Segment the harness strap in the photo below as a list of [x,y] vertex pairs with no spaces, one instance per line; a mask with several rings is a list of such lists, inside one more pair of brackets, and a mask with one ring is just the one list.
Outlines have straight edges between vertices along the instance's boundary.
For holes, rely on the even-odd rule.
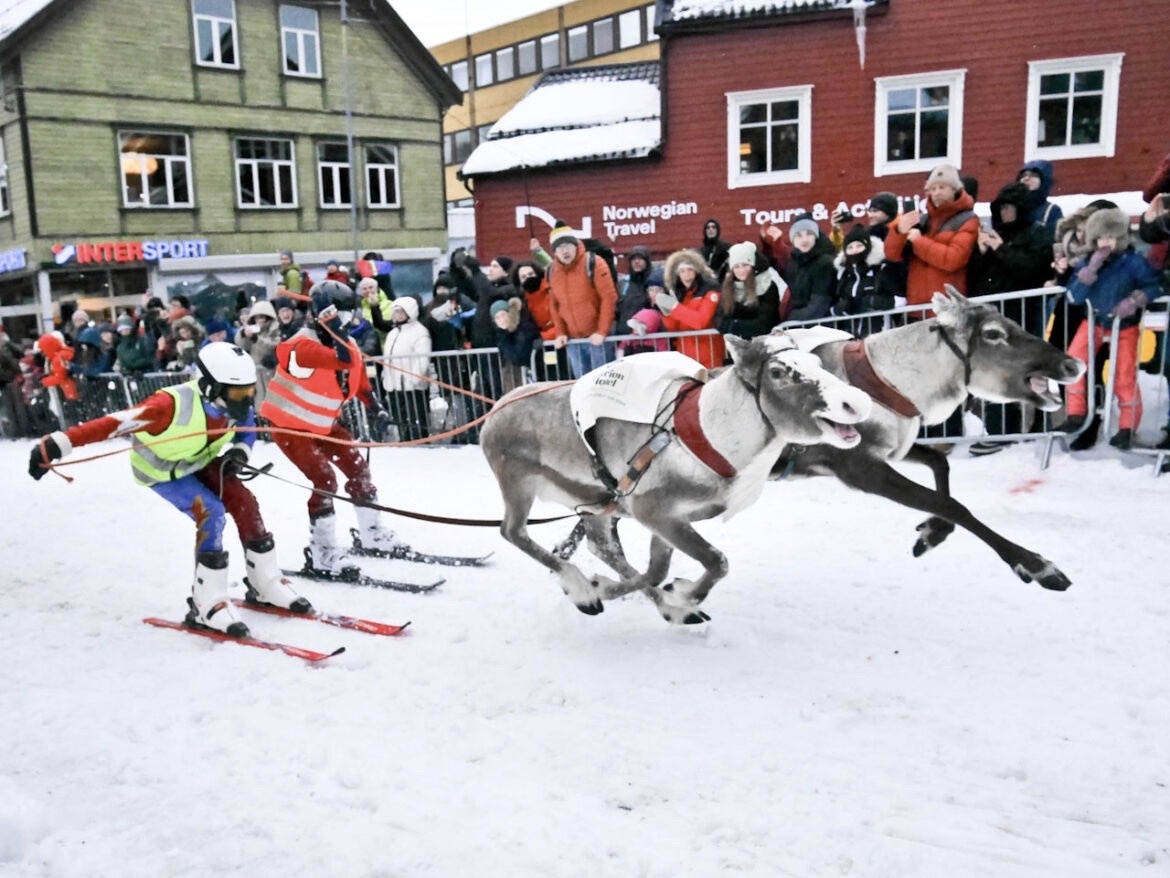
[[699,399],[704,385],[700,382],[690,382],[681,389],[676,399],[676,407],[674,415],[674,429],[683,445],[712,471],[724,478],[733,478],[737,471],[708,441],[701,427],[699,413]]
[[877,375],[866,353],[864,339],[855,339],[846,342],[843,349],[843,364],[849,383],[867,393],[877,402],[904,417],[917,417],[921,414],[914,403]]
[[962,351],[944,328],[936,323],[935,325],[931,327],[931,331],[936,332],[947,346],[959,359],[964,367],[964,388],[970,384],[971,374],[971,365],[969,355]]

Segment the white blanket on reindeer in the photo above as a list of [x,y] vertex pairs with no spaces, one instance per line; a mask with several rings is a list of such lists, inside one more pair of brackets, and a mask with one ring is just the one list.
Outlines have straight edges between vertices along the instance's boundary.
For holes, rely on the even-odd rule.
[[586,374],[576,381],[570,392],[570,406],[576,426],[591,453],[595,452],[585,434],[601,417],[640,423],[652,423],[665,402],[663,398],[674,383],[684,378],[705,382],[708,370],[695,360],[676,351],[643,353],[609,363]]

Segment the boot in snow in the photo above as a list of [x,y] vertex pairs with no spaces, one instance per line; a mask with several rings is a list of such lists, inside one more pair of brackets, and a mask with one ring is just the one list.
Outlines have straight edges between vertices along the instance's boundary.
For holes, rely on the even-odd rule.
[[355,510],[359,526],[359,536],[363,547],[383,550],[388,552],[403,551],[409,550],[409,546],[398,537],[392,529],[388,528],[382,524],[379,511],[368,507],[356,506]]
[[312,609],[310,602],[305,598],[296,594],[289,580],[283,577],[276,557],[273,536],[267,533],[264,537],[245,544],[247,598],[252,601],[282,608],[298,613],[309,613]]
[[310,531],[310,551],[312,566],[316,569],[338,574],[349,568],[356,569],[356,565],[347,561],[347,550],[337,545],[335,535],[335,517],[332,512],[311,520]]
[[240,620],[228,595],[228,553],[224,551],[198,553],[191,598],[188,602],[190,609],[185,620],[188,625],[213,629],[234,637],[248,637],[249,633],[247,626]]

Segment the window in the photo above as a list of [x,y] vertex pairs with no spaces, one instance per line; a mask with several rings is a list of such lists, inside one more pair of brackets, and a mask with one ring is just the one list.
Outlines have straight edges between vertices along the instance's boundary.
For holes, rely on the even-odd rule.
[[560,66],[560,37],[558,33],[554,33],[543,36],[540,40],[541,58],[541,68],[545,70],[555,68]]
[[476,145],[481,144],[487,141],[494,123],[490,123],[476,127]]
[[492,57],[490,53],[475,56],[475,83],[477,88],[491,85],[494,81],[493,76]]
[[285,208],[298,206],[295,184],[294,146],[291,140],[281,140],[240,138],[235,140],[235,158],[238,205],[242,208],[280,207]]
[[310,77],[321,77],[321,72],[318,15],[316,10],[304,7],[282,4],[280,8],[281,35],[284,58],[284,73],[292,75]]
[[927,171],[944,161],[958,167],[962,166],[962,125],[965,70],[953,70],[934,73],[876,79],[875,124],[875,176]]
[[332,208],[349,207],[352,202],[350,187],[350,165],[348,149],[345,143],[330,143],[317,144],[317,159],[320,206],[324,208]]
[[568,29],[567,35],[568,63],[584,60],[589,57],[588,38],[588,27],[584,25]]
[[444,163],[449,165],[454,164],[462,164],[472,152],[472,133],[470,128],[444,135],[443,143],[444,149]]
[[0,216],[8,216],[11,212],[11,207],[10,196],[7,173],[8,169],[2,136],[0,136]]
[[614,22],[612,18],[603,18],[592,23],[592,54],[596,56],[614,52]]
[[658,41],[658,36],[655,30],[655,4],[645,7],[645,14],[647,42]]
[[396,145],[371,144],[365,147],[365,158],[368,200],[369,208],[394,208],[400,206],[398,163],[398,153]]
[[495,55],[497,81],[504,81],[509,80],[515,77],[515,66],[514,62],[515,54],[515,49],[513,46],[498,50]]
[[455,84],[463,91],[467,91],[469,83],[468,76],[468,63],[465,61],[460,61],[452,64],[449,69],[449,75]]
[[234,0],[193,0],[192,5],[196,46],[196,63],[202,66],[223,67],[238,69],[235,39],[235,15]]
[[811,178],[811,103],[812,85],[788,88],[734,93],[728,93],[728,188],[801,182],[808,182]]
[[119,131],[120,169],[123,185],[123,206],[138,208],[164,208],[187,207],[192,206],[188,140],[187,135],[137,131]]
[[528,41],[520,44],[517,48],[517,65],[518,75],[522,76],[532,74],[536,72],[538,68],[537,64],[536,45],[535,41]]
[[623,49],[635,46],[642,42],[642,25],[643,13],[636,9],[619,14],[618,18],[619,46]]
[[1122,53],[1096,56],[1029,62],[1025,155],[1027,160],[1038,158],[1060,159],[1096,156],[1112,157],[1115,152],[1117,109]]

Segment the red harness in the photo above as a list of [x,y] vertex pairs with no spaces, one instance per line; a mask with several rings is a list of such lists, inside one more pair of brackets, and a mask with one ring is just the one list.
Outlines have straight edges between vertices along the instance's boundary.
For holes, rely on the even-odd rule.
[[865,351],[864,339],[854,339],[845,343],[843,350],[843,363],[847,378],[850,384],[864,391],[876,401],[904,417],[917,417],[921,414],[913,402],[908,399],[877,375],[871,364]]
[[735,477],[737,470],[709,442],[701,427],[699,413],[699,400],[704,385],[700,382],[691,382],[683,386],[676,398],[676,406],[674,414],[674,429],[679,439],[701,462],[718,475],[724,478]]

